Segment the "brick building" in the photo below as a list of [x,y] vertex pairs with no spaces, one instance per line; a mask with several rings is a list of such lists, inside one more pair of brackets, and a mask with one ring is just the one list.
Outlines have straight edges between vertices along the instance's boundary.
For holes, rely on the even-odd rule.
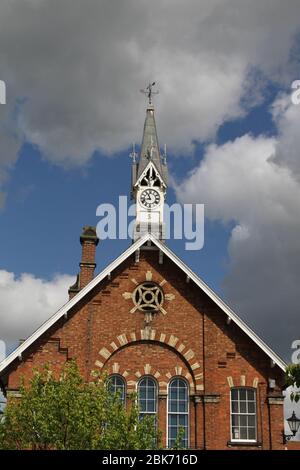
[[140,158],[133,151],[132,174],[132,195],[137,205],[134,229],[134,243],[95,278],[95,250],[99,241],[94,227],[85,227],[81,236],[82,254],[77,282],[69,289],[70,300],[0,364],[0,385],[7,397],[17,394],[20,376],[30,377],[33,369],[49,361],[58,370],[69,359],[76,358],[82,372],[88,381],[94,369],[108,372],[111,390],[120,390],[125,407],[129,401],[130,392],[138,390],[141,413],[155,414],[166,447],[172,446],[180,425],[185,429],[185,447],[204,449],[283,449],[283,395],[285,363],[194,273],[167,247],[164,238],[164,216],[163,205],[168,183],[166,156],[160,154],[158,143],[150,88]]

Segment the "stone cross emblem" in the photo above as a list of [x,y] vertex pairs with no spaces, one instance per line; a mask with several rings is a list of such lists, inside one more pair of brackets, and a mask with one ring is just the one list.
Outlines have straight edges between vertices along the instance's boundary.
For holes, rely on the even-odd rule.
[[131,280],[135,286],[134,292],[124,292],[122,295],[125,300],[132,300],[133,306],[130,311],[131,314],[137,311],[143,312],[145,316],[145,321],[148,325],[152,320],[152,314],[160,312],[164,315],[168,312],[163,308],[164,300],[171,301],[175,298],[174,294],[167,294],[163,292],[162,287],[167,281],[163,280],[159,283],[153,282],[151,271],[147,271],[145,281],[139,283],[134,279]]

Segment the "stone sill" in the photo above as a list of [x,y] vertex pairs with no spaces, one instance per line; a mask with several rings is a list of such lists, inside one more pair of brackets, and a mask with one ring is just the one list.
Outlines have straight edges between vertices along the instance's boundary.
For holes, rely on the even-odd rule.
[[260,442],[238,441],[228,441],[227,444],[228,447],[255,447],[260,448],[262,447],[262,443]]

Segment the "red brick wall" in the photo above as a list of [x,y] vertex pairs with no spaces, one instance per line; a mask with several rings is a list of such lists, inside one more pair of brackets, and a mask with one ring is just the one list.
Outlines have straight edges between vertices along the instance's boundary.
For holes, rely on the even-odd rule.
[[287,450],[298,450],[299,452],[300,448],[300,441],[290,441],[292,442],[288,442],[285,447],[286,447]]
[[[136,264],[133,256],[111,274],[111,278],[103,281],[63,319],[24,355],[22,362],[16,362],[9,376],[9,389],[17,389],[20,373],[29,377],[33,368],[49,360],[58,368],[68,358],[76,358],[83,374],[88,380],[93,369],[123,374],[127,382],[129,391],[135,389],[139,376],[146,373],[156,377],[159,388],[159,424],[165,440],[166,432],[166,403],[167,385],[171,377],[178,375],[185,377],[189,383],[190,391],[190,446],[211,449],[239,449],[244,447],[234,445],[228,446],[230,439],[230,386],[245,385],[257,389],[258,440],[262,449],[283,449],[281,432],[283,427],[282,404],[270,404],[267,378],[275,378],[279,387],[272,393],[279,396],[283,373],[276,367],[271,368],[270,359],[232,322],[228,325],[223,312],[202,292],[191,281],[187,284],[185,274],[165,257],[163,264],[158,264],[158,251],[141,251],[140,261]],[[155,314],[150,329],[146,330],[144,314],[138,310],[130,314],[133,304],[132,299],[125,299],[122,294],[133,291],[138,283],[145,281],[147,272],[151,272],[153,282],[161,283],[165,295],[172,294],[174,298],[164,301],[163,307],[167,313]]]

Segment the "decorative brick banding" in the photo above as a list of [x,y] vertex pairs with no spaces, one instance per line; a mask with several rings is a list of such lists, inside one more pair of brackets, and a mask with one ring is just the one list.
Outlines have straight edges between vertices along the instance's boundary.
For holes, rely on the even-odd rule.
[[[185,377],[188,381],[193,394],[194,390],[203,390],[203,373],[199,371],[200,367],[199,362],[195,361],[195,352],[187,346],[174,334],[167,335],[167,334],[151,329],[144,329],[137,332],[133,331],[128,334],[122,334],[117,336],[108,346],[104,346],[99,352],[102,357],[107,360],[117,351],[122,347],[127,346],[139,341],[156,341],[174,349],[176,353],[180,355],[184,361],[188,363],[191,373],[186,374]],[[143,375],[153,375],[151,364],[144,364],[144,371],[137,371],[136,374],[142,374],[136,377],[140,377]],[[174,371],[171,371],[166,374],[166,379],[171,379],[174,375],[179,377],[182,373],[182,367],[177,366]],[[103,368],[105,364],[97,360],[94,364],[98,367]],[[161,376],[160,375],[155,377],[157,378]]]

